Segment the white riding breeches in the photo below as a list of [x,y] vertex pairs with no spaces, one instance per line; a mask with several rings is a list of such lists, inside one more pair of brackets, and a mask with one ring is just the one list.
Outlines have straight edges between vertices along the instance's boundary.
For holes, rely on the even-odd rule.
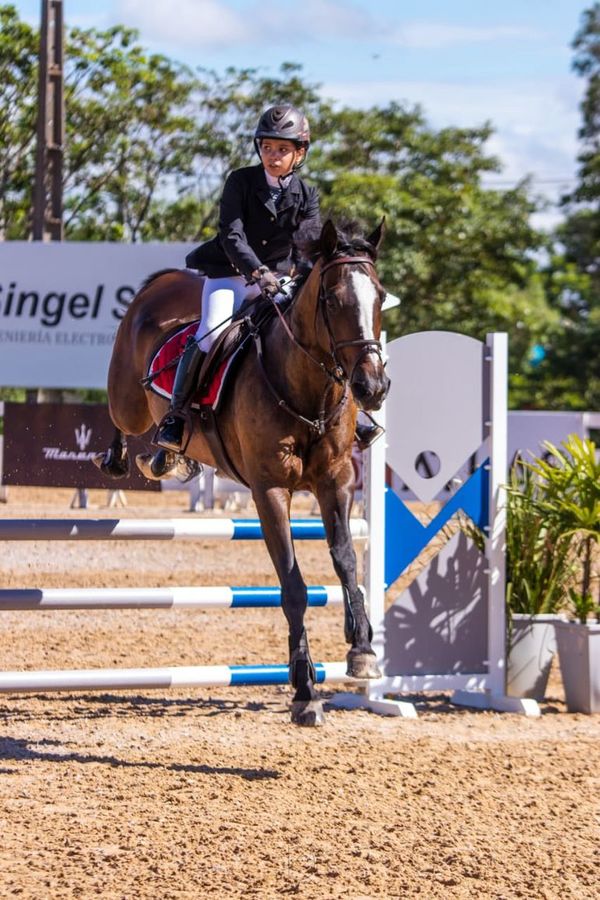
[[219,278],[205,278],[202,294],[202,312],[196,335],[200,348],[207,353],[218,336],[228,325],[232,316],[239,311],[244,301],[260,296],[260,290],[257,284],[247,284],[245,278],[241,276],[231,276]]

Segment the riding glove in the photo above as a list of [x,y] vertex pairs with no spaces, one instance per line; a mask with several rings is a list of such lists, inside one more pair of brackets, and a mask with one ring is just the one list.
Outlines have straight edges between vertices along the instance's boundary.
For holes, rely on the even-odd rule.
[[268,298],[273,299],[281,290],[281,286],[279,281],[275,275],[265,266],[262,266],[253,273],[253,276],[258,284],[262,293]]

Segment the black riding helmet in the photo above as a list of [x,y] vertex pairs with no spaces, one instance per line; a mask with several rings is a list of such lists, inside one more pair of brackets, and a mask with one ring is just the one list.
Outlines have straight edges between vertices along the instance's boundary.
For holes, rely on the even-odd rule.
[[[260,141],[267,138],[282,139],[291,141],[299,148],[304,148],[307,153],[310,145],[310,130],[307,118],[300,110],[290,105],[278,105],[269,108],[261,115],[254,134],[254,144],[256,151],[260,157]],[[293,168],[300,168],[303,164],[303,160]]]

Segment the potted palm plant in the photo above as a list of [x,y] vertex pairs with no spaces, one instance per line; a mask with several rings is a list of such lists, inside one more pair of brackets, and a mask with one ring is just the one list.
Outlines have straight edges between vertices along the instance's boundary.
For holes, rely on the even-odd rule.
[[600,609],[592,597],[591,588],[595,549],[600,539],[600,464],[594,442],[572,435],[558,447],[546,441],[544,446],[551,455],[549,461],[538,457],[526,465],[540,487],[534,504],[548,526],[559,535],[560,547],[566,542],[579,563],[579,585],[567,590],[566,595],[571,621],[556,622],[556,639],[566,701],[568,710],[589,713],[600,712]]
[[528,465],[518,461],[511,470],[506,492],[506,591],[508,634],[507,694],[542,700],[545,694],[552,662],[556,649],[555,628],[573,570],[569,541],[563,537],[559,524],[546,516],[540,507],[545,488]]

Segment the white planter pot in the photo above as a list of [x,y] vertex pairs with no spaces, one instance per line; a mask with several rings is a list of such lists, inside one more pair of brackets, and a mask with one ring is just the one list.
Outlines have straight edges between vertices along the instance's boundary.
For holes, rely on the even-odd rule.
[[513,614],[507,668],[507,694],[514,697],[531,698],[540,701],[544,699],[553,657],[556,651],[555,626],[556,622],[561,620],[560,615],[541,615]]
[[556,627],[556,636],[561,672],[567,706],[569,712],[600,713],[600,623],[585,624],[570,622],[557,622]]

